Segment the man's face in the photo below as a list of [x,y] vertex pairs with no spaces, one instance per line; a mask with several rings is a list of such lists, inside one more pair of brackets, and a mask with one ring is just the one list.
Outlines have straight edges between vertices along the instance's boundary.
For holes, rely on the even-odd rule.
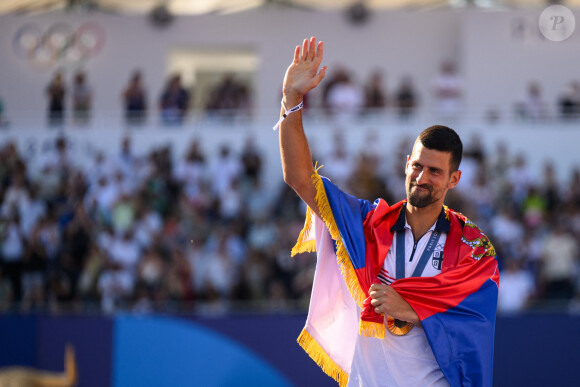
[[408,203],[413,206],[419,208],[423,208],[433,204],[442,205],[446,194],[449,189],[455,187],[459,181],[461,175],[460,171],[450,171],[451,153],[431,149],[424,147],[420,140],[415,143],[411,156],[407,156],[406,171],[406,190]]

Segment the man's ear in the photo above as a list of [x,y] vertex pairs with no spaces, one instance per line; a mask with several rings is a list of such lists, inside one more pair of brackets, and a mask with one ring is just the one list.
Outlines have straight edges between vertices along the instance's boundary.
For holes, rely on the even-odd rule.
[[453,172],[452,172],[449,180],[448,187],[446,188],[450,189],[455,187],[459,183],[461,176],[461,170],[457,170]]

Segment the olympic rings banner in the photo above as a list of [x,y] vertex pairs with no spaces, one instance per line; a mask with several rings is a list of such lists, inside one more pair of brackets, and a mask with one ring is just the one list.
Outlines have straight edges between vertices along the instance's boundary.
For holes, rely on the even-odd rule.
[[35,70],[48,70],[55,65],[72,65],[83,63],[97,55],[102,49],[105,43],[105,31],[100,25],[94,22],[87,22],[75,28],[65,23],[55,23],[45,30],[34,24],[26,24],[19,28],[14,36],[12,45],[15,55],[24,60]]

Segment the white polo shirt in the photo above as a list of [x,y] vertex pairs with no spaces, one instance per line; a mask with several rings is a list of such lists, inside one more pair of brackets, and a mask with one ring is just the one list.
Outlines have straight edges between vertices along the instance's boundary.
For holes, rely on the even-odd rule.
[[[434,356],[431,348],[423,329],[415,326],[408,334],[401,336],[394,335],[385,326],[385,339],[370,338],[359,335],[357,341],[348,386],[358,386],[411,387],[434,386],[438,387],[449,386]],[[382,274],[379,278],[383,283],[391,284],[395,277],[396,269],[397,233],[405,231],[405,277],[410,277],[418,263],[436,226],[438,230],[442,231],[437,244],[427,263],[421,276],[425,277],[437,275],[441,272],[443,251],[448,231],[444,224],[445,220],[443,211],[437,222],[415,243],[413,234],[408,223],[404,219],[404,230],[396,231],[393,238],[393,243],[385,259]],[[400,218],[393,228],[401,228],[404,215],[404,209]]]

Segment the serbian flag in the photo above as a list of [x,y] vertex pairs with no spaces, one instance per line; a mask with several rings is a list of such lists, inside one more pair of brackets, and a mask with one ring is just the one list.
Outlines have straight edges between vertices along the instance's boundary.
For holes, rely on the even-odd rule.
[[[372,283],[379,283],[378,275],[384,275],[383,264],[393,239],[391,228],[399,217],[404,201],[391,206],[381,199],[371,203],[341,192],[332,182],[316,173],[312,177],[317,193],[316,198],[322,220],[308,208],[304,227],[291,254],[311,251],[317,251],[317,261],[307,321],[297,341],[323,370],[342,386],[347,385],[358,334],[389,340],[385,332],[384,316],[376,313],[370,304],[369,289]],[[445,219],[449,221],[449,229],[443,255],[442,273],[433,277],[413,277],[396,280],[391,285],[411,306],[418,315],[439,366],[451,386],[491,386],[495,322],[499,279],[498,267],[493,246],[479,228],[464,216],[445,207]]]

